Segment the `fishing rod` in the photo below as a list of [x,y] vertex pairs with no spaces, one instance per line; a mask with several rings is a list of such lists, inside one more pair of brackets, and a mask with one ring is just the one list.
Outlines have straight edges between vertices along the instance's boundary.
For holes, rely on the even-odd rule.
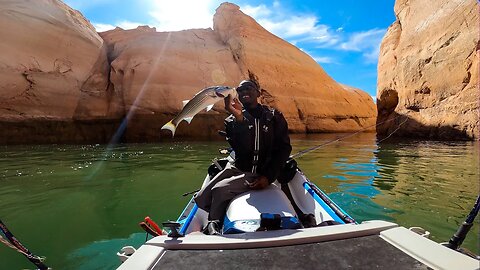
[[463,242],[466,237],[466,236],[473,225],[473,222],[475,218],[479,212],[480,208],[480,195],[479,195],[476,200],[474,206],[467,217],[467,218],[463,224],[461,224],[457,231],[451,238],[448,243],[445,244],[445,246],[454,250],[457,250],[459,247]]
[[[43,262],[44,259],[31,253],[25,246],[21,244],[9,230],[4,223],[0,220],[0,230],[3,234],[7,238],[8,242],[0,241],[2,242],[8,246],[16,250],[20,253],[24,255],[27,259],[38,267],[38,269],[43,270],[47,270],[49,269]],[[0,234],[0,240],[4,240],[3,239]]]
[[[343,140],[347,138],[352,137],[364,131],[373,127],[376,127],[387,122],[395,120],[404,115],[399,115],[395,117],[373,125],[368,126],[354,133],[346,135],[331,141],[326,142],[304,150],[300,151],[295,154],[290,156],[288,160],[291,160],[304,155],[308,153],[323,147],[330,144]],[[402,122],[400,123],[396,129],[385,138],[379,141],[378,143],[382,142],[388,138],[394,133],[399,130],[399,128],[409,119],[407,118]]]

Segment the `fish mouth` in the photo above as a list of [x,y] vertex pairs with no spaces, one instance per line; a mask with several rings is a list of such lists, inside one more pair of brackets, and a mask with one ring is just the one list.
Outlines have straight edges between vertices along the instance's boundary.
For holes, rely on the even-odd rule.
[[232,88],[225,86],[221,86],[223,87],[217,87],[217,88],[215,92],[215,93],[217,96],[218,97],[224,98],[227,96],[222,93],[228,93],[228,91],[225,91]]
[[224,96],[223,94],[219,92],[215,92],[218,97],[225,98],[225,94]]

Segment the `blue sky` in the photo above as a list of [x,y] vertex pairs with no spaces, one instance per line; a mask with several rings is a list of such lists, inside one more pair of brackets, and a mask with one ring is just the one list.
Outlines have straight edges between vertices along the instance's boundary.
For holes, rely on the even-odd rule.
[[[266,29],[300,48],[307,53],[314,59],[338,82],[362,89],[372,96],[376,95],[377,66],[379,46],[388,26],[395,21],[394,10],[394,0],[339,0],[295,1],[291,0],[271,1],[242,0],[232,2],[239,6],[243,12],[253,17]],[[214,10],[224,1],[210,0],[139,0],[135,1],[117,0],[66,0],[65,3],[81,12],[96,28],[99,32],[111,29],[117,26],[127,29],[135,28],[139,25],[147,25],[156,27],[158,31],[174,31],[195,28],[205,28],[212,27]]]

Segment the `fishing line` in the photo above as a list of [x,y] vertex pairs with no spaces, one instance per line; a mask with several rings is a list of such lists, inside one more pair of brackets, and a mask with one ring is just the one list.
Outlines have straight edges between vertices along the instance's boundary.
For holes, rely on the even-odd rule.
[[407,118],[401,123],[400,123],[396,129],[386,137],[378,141],[377,144],[382,142],[389,138],[390,137],[397,131],[398,131],[403,124],[409,119]]
[[[387,122],[395,120],[404,115],[399,115],[395,117],[376,124],[374,125],[368,126],[356,132],[336,139],[331,141],[326,142],[322,144],[300,151],[295,154],[290,156],[289,159],[290,160],[300,157],[310,152],[318,149],[330,144],[343,140],[347,138],[352,137],[364,131],[373,127],[376,127]],[[404,124],[408,119],[407,117],[403,122],[399,124],[397,128],[385,138],[377,142],[378,143],[382,142],[388,138],[394,133],[399,130],[400,126]]]

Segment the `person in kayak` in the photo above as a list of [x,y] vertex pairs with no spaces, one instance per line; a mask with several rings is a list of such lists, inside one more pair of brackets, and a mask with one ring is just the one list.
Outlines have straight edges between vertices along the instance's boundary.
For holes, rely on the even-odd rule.
[[232,114],[225,119],[226,134],[227,140],[235,152],[235,167],[228,167],[219,173],[204,187],[196,194],[195,201],[199,207],[209,213],[209,221],[204,230],[204,234],[220,234],[222,222],[229,202],[237,195],[253,189],[264,189],[274,182],[282,171],[288,159],[292,149],[288,133],[288,125],[282,113],[267,106],[259,104],[260,88],[258,82],[251,80],[243,80],[237,88],[238,100],[230,95],[225,98],[225,109]]

